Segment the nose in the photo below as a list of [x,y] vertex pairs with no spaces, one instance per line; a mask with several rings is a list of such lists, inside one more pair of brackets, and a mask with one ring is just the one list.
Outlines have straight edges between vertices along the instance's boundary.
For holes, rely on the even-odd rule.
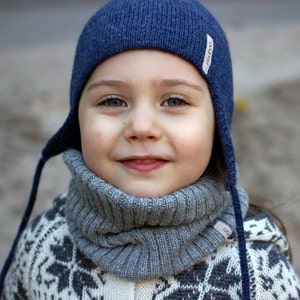
[[134,141],[138,140],[139,141],[151,140],[154,141],[160,139],[162,132],[162,125],[159,119],[158,113],[153,110],[147,109],[140,109],[131,112],[125,125],[126,126],[125,131],[125,137],[127,140]]

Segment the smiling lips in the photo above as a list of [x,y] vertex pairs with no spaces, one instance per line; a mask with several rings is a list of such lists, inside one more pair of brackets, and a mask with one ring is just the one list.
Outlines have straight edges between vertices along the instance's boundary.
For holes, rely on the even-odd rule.
[[150,172],[156,170],[160,168],[167,163],[167,161],[161,158],[157,157],[130,157],[120,160],[120,162],[126,167],[133,170],[141,172]]

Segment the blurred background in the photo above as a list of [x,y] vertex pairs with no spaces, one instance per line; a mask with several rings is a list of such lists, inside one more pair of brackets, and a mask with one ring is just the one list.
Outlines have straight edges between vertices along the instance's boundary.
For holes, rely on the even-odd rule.
[[[234,139],[240,171],[240,180],[247,190],[269,206],[284,221],[293,250],[295,268],[300,275],[300,181],[300,120],[300,0],[206,0],[202,1],[215,15],[226,31],[231,47],[234,68],[236,111],[233,126]],[[0,0],[0,173],[0,265],[2,265],[11,245],[27,201],[36,164],[39,158],[41,148],[62,123],[68,111],[68,91],[74,51],[78,36],[83,26],[91,14],[107,1],[77,0]],[[69,175],[59,156],[50,160],[44,169],[34,216],[50,206],[54,196],[67,190]]]

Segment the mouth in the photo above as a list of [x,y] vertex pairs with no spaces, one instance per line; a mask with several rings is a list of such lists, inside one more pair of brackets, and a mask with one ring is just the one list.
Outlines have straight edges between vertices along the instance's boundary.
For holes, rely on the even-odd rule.
[[123,164],[126,168],[137,171],[142,172],[149,172],[154,171],[164,166],[167,162],[168,161],[159,157],[150,157],[146,156],[142,157],[138,157],[134,156],[135,157],[128,157],[121,160],[119,162]]

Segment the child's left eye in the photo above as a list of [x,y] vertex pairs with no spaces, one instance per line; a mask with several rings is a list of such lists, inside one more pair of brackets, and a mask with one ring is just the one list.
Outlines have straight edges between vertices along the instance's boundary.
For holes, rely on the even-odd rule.
[[183,97],[176,95],[172,95],[170,96],[163,102],[162,106],[174,107],[179,106],[186,105],[188,103]]

